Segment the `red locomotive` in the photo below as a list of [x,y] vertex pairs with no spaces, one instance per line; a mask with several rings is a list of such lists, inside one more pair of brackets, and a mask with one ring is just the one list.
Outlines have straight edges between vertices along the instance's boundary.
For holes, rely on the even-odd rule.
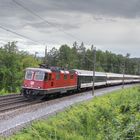
[[56,67],[51,67],[50,69],[42,68],[27,68],[26,71],[24,83],[22,88],[22,92],[24,96],[28,98],[31,97],[35,97],[44,95],[59,92],[64,93],[68,91],[72,91],[76,89],[77,89],[77,75],[75,71],[71,70],[72,71],[62,70]]

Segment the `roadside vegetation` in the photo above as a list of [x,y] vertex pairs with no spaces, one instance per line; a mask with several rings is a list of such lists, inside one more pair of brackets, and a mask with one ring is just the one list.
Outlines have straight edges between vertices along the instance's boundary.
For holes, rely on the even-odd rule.
[[0,48],[0,95],[8,94],[9,93],[19,93],[21,85],[24,75],[24,69],[27,67],[38,66],[39,62],[39,60],[35,59],[33,55],[29,55],[28,53],[23,51],[19,51],[17,46],[16,43],[17,42],[9,42],[9,43],[1,47]]
[[96,97],[91,101],[87,101],[78,105],[71,107],[63,112],[59,113],[55,116],[48,119],[35,122],[33,122],[31,126],[23,130],[17,134],[9,138],[11,140],[123,140],[127,139],[132,140],[140,140],[140,87],[131,88],[122,90],[114,92],[111,94],[100,97]]

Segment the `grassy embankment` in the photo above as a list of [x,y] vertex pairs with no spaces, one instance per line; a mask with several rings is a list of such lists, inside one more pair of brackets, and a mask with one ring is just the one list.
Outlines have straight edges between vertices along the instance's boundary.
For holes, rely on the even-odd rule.
[[80,104],[76,106],[72,107],[61,113],[58,113],[55,117],[51,117],[47,120],[43,120],[35,122],[29,127],[25,129],[21,132],[10,138],[10,139],[15,140],[119,140],[123,140],[128,138],[131,139],[136,140],[140,139],[140,87],[133,87],[135,88],[126,89],[119,91],[113,93],[115,94],[104,95],[106,96],[98,97],[94,98],[94,100]]
[[20,93],[20,88],[16,88],[16,91],[13,93],[12,91],[10,92],[4,89],[0,90],[0,96],[3,95],[13,94],[18,93],[16,94]]

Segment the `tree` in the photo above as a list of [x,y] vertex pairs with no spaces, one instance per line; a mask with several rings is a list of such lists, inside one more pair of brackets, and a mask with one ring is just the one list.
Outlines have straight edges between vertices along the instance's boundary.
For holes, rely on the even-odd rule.
[[18,42],[8,42],[7,44],[0,48],[0,90],[3,89],[4,89],[10,92],[15,92],[17,87],[20,87],[23,77],[24,70],[26,67],[37,66],[38,62],[39,64],[38,60],[35,60],[33,56],[28,54],[28,53],[23,52],[25,53],[19,51],[17,46],[16,43]]
[[59,57],[58,64],[62,67],[66,67],[66,66],[70,67],[70,61],[72,60],[71,49],[68,45],[62,45],[59,50]]
[[[66,44],[61,46],[58,51],[56,48],[54,48],[48,53],[49,55],[49,64],[57,65],[60,66],[64,67],[68,66],[69,70],[71,67],[72,69],[75,68],[79,69],[92,70],[93,58],[93,47],[92,45],[90,49],[86,49],[83,42],[82,42],[80,46],[78,46],[77,42],[74,42],[72,48]],[[123,71],[123,67],[124,61],[126,64],[126,68],[125,73],[128,74],[139,74],[140,72],[140,67],[139,62],[140,64],[140,59],[133,59],[129,58],[130,56],[131,55],[127,53],[126,57],[120,54],[117,55],[109,51],[105,51],[105,52],[101,50],[97,50],[96,53],[96,70],[99,71],[107,72],[122,73]]]
[[57,66],[58,64],[59,51],[54,47],[53,47],[48,54],[47,58],[48,56],[48,65],[53,66]]

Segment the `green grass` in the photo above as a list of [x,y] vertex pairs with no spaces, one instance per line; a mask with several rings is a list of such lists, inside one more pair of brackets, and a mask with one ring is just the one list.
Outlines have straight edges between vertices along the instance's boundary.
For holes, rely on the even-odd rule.
[[132,140],[130,139],[136,140],[140,139],[140,87],[131,88],[118,91],[113,94],[106,95],[101,97],[96,97],[91,101],[82,103],[78,105],[71,107],[65,111],[57,114],[57,115],[46,120],[37,121],[32,123],[32,125],[26,128],[17,134],[9,138],[11,140],[123,140],[127,139]]
[[14,92],[10,91],[12,92],[10,92],[4,89],[0,90],[0,96],[3,95],[14,94],[12,93],[16,94],[14,93],[20,93],[20,88],[16,88],[16,91]]

